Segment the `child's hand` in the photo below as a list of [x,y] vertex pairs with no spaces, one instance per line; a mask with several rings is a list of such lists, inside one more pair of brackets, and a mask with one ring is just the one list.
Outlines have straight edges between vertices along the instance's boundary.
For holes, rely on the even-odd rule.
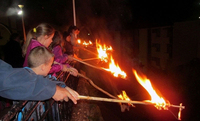
[[74,76],[77,76],[78,74],[78,73],[77,69],[76,69],[72,67],[69,68],[69,73]]
[[67,61],[73,61],[74,59],[72,55],[68,55],[67,57]]
[[76,69],[72,67],[67,67],[67,65],[63,65],[63,67],[62,71],[67,72],[69,72],[71,75],[76,76],[78,75],[78,73],[77,69]]

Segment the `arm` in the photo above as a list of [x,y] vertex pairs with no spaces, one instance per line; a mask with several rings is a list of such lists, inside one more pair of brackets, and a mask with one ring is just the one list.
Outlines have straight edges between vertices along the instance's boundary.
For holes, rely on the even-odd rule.
[[[52,97],[56,100],[62,100],[68,97],[73,100],[76,104],[75,100],[78,99],[76,96],[69,91],[64,88],[62,88],[58,86],[55,85],[59,84],[63,84],[63,82],[57,81],[50,81],[50,79],[46,78],[45,78],[42,76],[37,75],[31,72],[28,72],[26,69],[22,68],[14,69],[8,64],[0,60],[0,96],[10,99],[17,100],[44,100],[48,99]],[[65,94],[60,94],[63,93]]]

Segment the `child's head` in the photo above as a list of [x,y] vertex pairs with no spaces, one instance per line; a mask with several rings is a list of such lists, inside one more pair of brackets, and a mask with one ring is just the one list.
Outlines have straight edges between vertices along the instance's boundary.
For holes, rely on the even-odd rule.
[[43,24],[40,24],[36,27],[35,27],[29,31],[27,35],[27,39],[23,47],[23,53],[25,56],[26,52],[26,51],[31,40],[32,39],[34,39],[38,41],[46,47],[48,47],[52,41],[52,39],[54,35],[55,29],[50,25],[45,23],[41,23]]
[[70,42],[71,38],[71,37],[70,33],[65,31],[63,34],[63,38],[65,42],[66,41]]
[[62,48],[64,45],[64,43],[62,35],[59,31],[55,31],[55,33],[52,39],[52,42],[49,48],[52,50],[55,46],[60,45]]
[[40,47],[37,47],[31,50],[31,51],[28,57],[28,67],[30,67],[36,74],[46,76],[49,72],[51,68],[51,66],[53,63],[54,58],[54,54],[46,48],[44,47],[38,46]]

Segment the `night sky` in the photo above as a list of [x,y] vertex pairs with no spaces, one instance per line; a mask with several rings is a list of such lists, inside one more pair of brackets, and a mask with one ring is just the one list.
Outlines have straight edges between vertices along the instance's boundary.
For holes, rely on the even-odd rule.
[[[176,22],[190,20],[197,20],[200,14],[200,5],[198,0],[189,0],[191,1],[185,0],[151,0],[153,1],[147,0],[137,0],[139,1],[133,0],[86,0],[82,1],[80,0],[76,0],[76,9],[77,25],[85,26],[89,26],[93,27],[93,26],[97,25],[90,22],[93,20],[98,22],[99,20],[102,24],[102,20],[110,29],[118,29],[116,30],[125,29],[129,29],[141,27],[148,27],[164,25],[170,25]],[[55,24],[59,26],[73,24],[72,5],[72,0],[9,0],[11,1],[0,0],[0,5],[1,9],[4,7],[6,11],[10,8],[17,7],[18,4],[23,4],[25,5],[24,9],[26,25],[28,28],[32,24],[37,24],[41,22],[47,22]],[[5,14],[2,10],[0,14]]]

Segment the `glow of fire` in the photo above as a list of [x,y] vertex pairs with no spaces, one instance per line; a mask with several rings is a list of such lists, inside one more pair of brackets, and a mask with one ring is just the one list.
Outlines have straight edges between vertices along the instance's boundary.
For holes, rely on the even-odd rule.
[[165,100],[157,94],[155,90],[153,88],[151,83],[149,79],[147,79],[144,75],[143,77],[138,75],[136,71],[136,70],[133,69],[133,72],[137,80],[147,91],[150,95],[151,97],[151,101],[149,102],[155,103],[155,107],[158,109],[163,109],[161,108],[166,109],[167,109],[166,105],[167,105]]
[[[124,100],[131,101],[129,97],[127,95],[125,91],[122,91],[122,94],[116,96],[120,97],[119,98],[119,99]],[[135,106],[132,104],[128,103],[128,105]]]
[[122,94],[118,95],[117,95],[120,99],[125,100],[131,101],[130,100],[130,99],[127,95],[125,91],[122,91]]
[[79,39],[76,41],[80,44],[81,44],[81,40]]
[[120,76],[119,75],[123,78],[126,78],[127,75],[126,74],[124,71],[122,71],[118,65],[119,64],[115,64],[114,59],[113,60],[112,55],[110,60],[111,62],[109,64],[109,69],[104,69],[108,71],[109,71],[116,77]]
[[[98,54],[98,58],[100,58],[102,62],[103,61],[108,62],[108,59],[107,61],[108,57],[108,56],[106,52],[106,49],[101,46],[101,45],[96,42],[96,46]],[[104,44],[104,46],[105,46],[105,45]]]

